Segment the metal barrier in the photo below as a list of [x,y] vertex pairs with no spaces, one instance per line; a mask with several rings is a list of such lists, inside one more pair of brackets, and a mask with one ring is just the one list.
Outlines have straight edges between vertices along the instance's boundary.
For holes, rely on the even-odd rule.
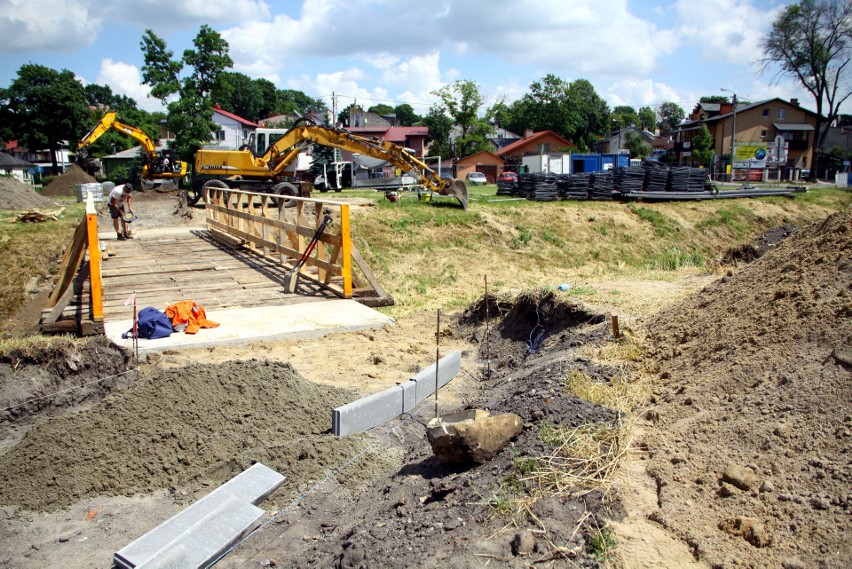
[[[208,186],[205,191],[207,230],[234,238],[258,254],[283,264],[296,265],[327,212],[333,220],[320,237],[316,247],[300,269],[300,275],[332,291],[342,298],[353,298],[353,250],[350,233],[350,212],[348,204],[327,200],[287,196]],[[307,267],[316,267],[316,274],[307,273]],[[378,294],[375,284],[371,282],[373,291]]]

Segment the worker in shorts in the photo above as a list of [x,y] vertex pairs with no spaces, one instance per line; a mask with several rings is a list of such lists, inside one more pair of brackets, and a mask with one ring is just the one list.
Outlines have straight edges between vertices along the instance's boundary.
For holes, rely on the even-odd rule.
[[[117,186],[110,192],[108,200],[108,205],[114,228],[116,232],[118,241],[133,238],[128,230],[126,221],[124,216],[126,212],[133,214],[132,201],[132,186],[129,182],[121,186]],[[119,219],[121,224],[121,231],[119,231]]]

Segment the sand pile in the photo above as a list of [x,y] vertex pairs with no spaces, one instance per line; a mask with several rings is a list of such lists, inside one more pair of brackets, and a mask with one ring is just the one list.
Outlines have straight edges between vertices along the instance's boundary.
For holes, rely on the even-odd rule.
[[741,272],[727,276],[695,296],[667,310],[649,323],[649,339],[661,368],[661,381],[647,417],[656,422],[646,441],[650,451],[649,473],[658,480],[660,511],[656,520],[691,545],[696,557],[718,566],[844,567],[852,557],[849,451],[852,435],[852,210],[848,209],[797,232]]
[[56,202],[37,193],[31,186],[24,184],[13,178],[7,177],[0,177],[0,209],[9,210],[26,210],[36,208],[47,208],[57,206]]
[[86,172],[76,164],[72,164],[64,173],[53,180],[46,186],[42,189],[42,194],[46,196],[75,196],[74,188],[77,184],[94,183],[98,181]]

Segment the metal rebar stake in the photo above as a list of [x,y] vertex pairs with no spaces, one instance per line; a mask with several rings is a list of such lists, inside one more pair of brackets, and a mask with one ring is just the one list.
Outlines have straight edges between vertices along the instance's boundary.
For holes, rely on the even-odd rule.
[[486,330],[485,334],[486,350],[486,357],[487,365],[486,378],[490,379],[491,373],[490,348],[489,312],[488,284],[487,275],[484,276],[485,293],[485,310]]
[[436,346],[435,379],[435,418],[438,418],[438,401],[439,379],[440,344],[440,308],[437,312]]

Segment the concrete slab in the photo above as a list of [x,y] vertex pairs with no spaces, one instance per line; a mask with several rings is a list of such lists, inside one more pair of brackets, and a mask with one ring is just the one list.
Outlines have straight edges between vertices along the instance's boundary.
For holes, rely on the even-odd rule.
[[[168,558],[182,551],[181,543],[194,549],[193,540],[208,540],[204,535],[214,536],[215,541],[234,543],[234,539],[250,531],[261,518],[263,511],[255,507],[284,482],[285,476],[260,463],[256,463],[172,517],[115,553],[114,560],[118,567],[127,568],[138,567],[157,558]],[[175,553],[165,553],[175,545]],[[212,529],[201,531],[201,527]]]
[[[236,345],[264,339],[301,339],[314,338],[337,332],[352,331],[381,327],[393,323],[393,319],[353,300],[341,299],[333,299],[321,301],[288,305],[212,311],[206,311],[207,318],[220,324],[217,328],[202,329],[194,335],[177,332],[168,337],[154,340],[139,339],[139,352],[156,352],[168,349],[205,347],[217,345]],[[133,345],[132,339],[122,339],[122,334],[132,328],[132,320],[105,322],[105,334],[111,341],[130,350]]]

